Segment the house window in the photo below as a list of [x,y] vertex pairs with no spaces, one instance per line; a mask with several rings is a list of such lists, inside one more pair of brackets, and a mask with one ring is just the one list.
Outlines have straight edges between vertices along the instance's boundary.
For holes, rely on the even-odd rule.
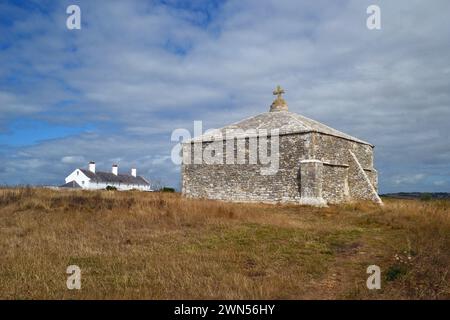
[[85,181],[82,181],[82,185],[86,184],[85,183]]
[[79,171],[77,171],[77,177],[79,175]]

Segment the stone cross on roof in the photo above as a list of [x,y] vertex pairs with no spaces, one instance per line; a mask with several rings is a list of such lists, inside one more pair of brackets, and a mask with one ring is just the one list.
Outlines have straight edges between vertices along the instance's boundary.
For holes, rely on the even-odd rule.
[[282,87],[278,85],[274,91],[273,90],[273,94],[277,96],[277,97],[273,102],[270,108],[270,112],[283,111],[288,111],[288,107],[286,102],[282,97],[282,96],[285,92],[284,89],[280,88]]
[[282,94],[284,94],[285,93],[284,88],[283,90],[279,84],[273,92],[273,95],[277,95],[277,98],[280,99]]

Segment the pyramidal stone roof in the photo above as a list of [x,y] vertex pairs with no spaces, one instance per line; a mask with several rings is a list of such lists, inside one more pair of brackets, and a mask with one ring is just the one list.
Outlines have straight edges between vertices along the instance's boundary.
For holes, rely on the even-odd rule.
[[269,112],[265,112],[229,125],[194,138],[185,142],[217,141],[224,140],[231,136],[241,138],[248,137],[252,137],[252,134],[242,134],[242,131],[252,130],[256,130],[256,136],[259,130],[266,130],[268,136],[272,130],[278,129],[280,135],[315,132],[338,137],[356,142],[372,146],[374,145],[339,131],[314,120],[308,118],[296,113],[289,112],[287,104],[281,96],[285,91],[278,86],[274,93],[279,96],[272,104]]

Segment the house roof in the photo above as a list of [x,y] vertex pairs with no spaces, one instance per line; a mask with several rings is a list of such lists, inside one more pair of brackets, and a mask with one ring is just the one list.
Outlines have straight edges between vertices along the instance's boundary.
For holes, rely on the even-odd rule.
[[60,186],[58,187],[63,188],[81,188],[81,186],[75,181],[71,181],[67,183]]
[[208,134],[205,134],[189,140],[185,143],[207,141],[215,141],[226,140],[226,133],[242,138],[250,136],[248,135],[240,135],[237,131],[253,129],[259,130],[263,129],[267,130],[267,134],[270,135],[271,130],[278,129],[280,135],[299,133],[317,132],[323,134],[330,135],[372,146],[374,145],[349,135],[327,126],[317,121],[308,118],[296,113],[282,110],[278,110],[277,112],[265,112],[213,131]]
[[96,172],[94,173],[88,170],[84,169],[78,169],[90,179],[95,182],[110,183],[119,183],[139,185],[150,185],[150,183],[144,178],[140,176],[135,177],[131,175],[127,174],[120,174],[116,175],[112,173],[108,172]]

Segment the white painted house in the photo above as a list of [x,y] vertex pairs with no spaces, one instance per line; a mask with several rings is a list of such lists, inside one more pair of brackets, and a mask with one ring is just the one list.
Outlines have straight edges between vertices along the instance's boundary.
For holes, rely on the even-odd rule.
[[118,190],[130,190],[135,189],[143,191],[152,191],[151,189],[150,182],[141,176],[137,176],[137,170],[133,167],[130,174],[118,174],[118,165],[112,165],[112,172],[104,172],[96,171],[95,162],[89,162],[88,170],[77,168],[65,178],[65,184],[59,187],[64,188],[77,188],[93,190],[106,189],[107,186],[115,187]]

